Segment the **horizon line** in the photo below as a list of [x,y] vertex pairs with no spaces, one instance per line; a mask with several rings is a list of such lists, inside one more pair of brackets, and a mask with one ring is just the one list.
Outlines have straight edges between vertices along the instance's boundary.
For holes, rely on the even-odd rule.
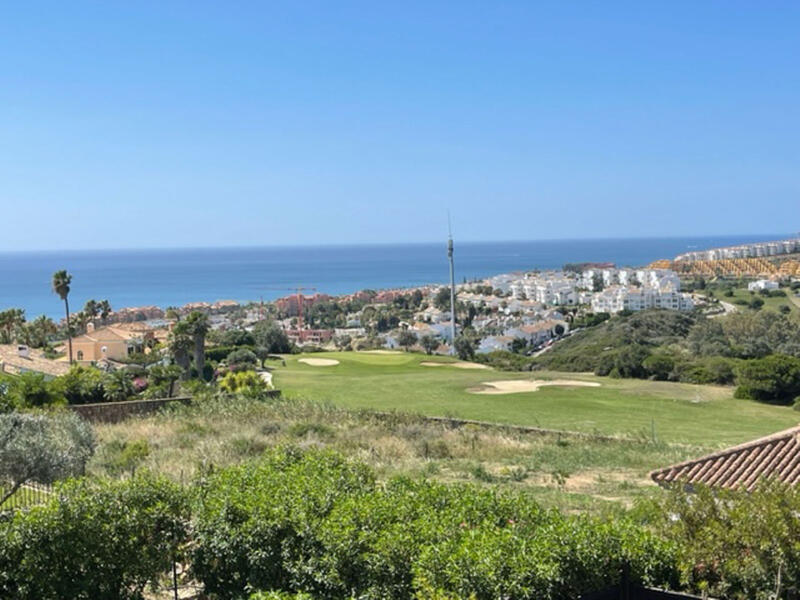
[[[288,249],[305,248],[326,248],[337,247],[346,248],[392,246],[422,246],[443,243],[439,240],[407,242],[398,241],[386,242],[338,242],[311,244],[307,243],[289,244],[255,244],[233,245],[182,246],[105,247],[81,248],[0,249],[0,255],[27,254],[62,252],[91,253],[96,252],[139,252],[172,251],[223,250],[240,250],[274,248]],[[661,240],[694,239],[713,237],[719,238],[750,237],[763,236],[767,242],[799,235],[798,233],[785,233],[746,233],[706,234],[622,237],[612,236],[565,238],[510,239],[500,240],[481,240],[469,239],[456,242],[462,244],[487,244],[510,243],[552,242],[603,241],[612,240]]]

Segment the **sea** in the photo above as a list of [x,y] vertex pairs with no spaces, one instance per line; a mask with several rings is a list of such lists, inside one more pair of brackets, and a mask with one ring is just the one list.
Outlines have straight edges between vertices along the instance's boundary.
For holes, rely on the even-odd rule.
[[[164,307],[200,301],[233,300],[241,302],[267,300],[289,295],[292,289],[301,286],[332,295],[351,293],[363,289],[386,289],[447,282],[449,277],[446,244],[438,243],[368,245],[116,250],[10,252],[0,253],[0,310],[13,307],[24,308],[28,320],[42,314],[58,319],[63,315],[63,303],[51,290],[50,282],[53,271],[65,269],[73,275],[70,298],[71,310],[79,310],[88,299],[108,299],[114,308],[153,305]],[[455,274],[458,282],[509,272],[538,269],[558,269],[568,262],[611,262],[619,266],[642,266],[654,261],[692,250],[787,238],[791,235],[753,235],[734,236],[486,242],[455,242]]]

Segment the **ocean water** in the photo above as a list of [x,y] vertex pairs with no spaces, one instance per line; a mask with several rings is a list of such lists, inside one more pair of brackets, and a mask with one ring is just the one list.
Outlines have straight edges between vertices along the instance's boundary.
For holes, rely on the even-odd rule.
[[[50,288],[51,275],[56,270],[67,269],[73,276],[70,304],[72,310],[79,310],[88,298],[108,299],[114,307],[153,305],[165,307],[195,301],[274,299],[289,294],[289,287],[308,286],[329,294],[344,294],[367,288],[380,289],[446,282],[449,277],[445,242],[437,244],[280,247],[34,252],[0,253],[0,310],[10,307],[23,307],[29,320],[43,313],[57,319],[63,314],[63,305]],[[789,235],[745,235],[722,237],[572,240],[455,243],[455,269],[457,281],[518,270],[559,268],[569,262],[612,262],[620,266],[640,266],[660,258],[670,258],[688,250],[783,238]]]

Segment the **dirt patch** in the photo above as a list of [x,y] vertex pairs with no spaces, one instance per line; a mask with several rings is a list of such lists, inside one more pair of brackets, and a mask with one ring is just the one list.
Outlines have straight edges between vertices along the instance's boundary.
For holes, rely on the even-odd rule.
[[449,362],[424,361],[419,363],[420,366],[431,367],[446,367],[444,366],[466,369],[490,369],[487,365],[465,361]]
[[334,366],[340,364],[340,361],[334,359],[316,358],[302,358],[297,360],[299,363],[303,363],[312,366]]
[[482,382],[480,387],[467,388],[467,392],[481,394],[507,394],[531,392],[538,391],[541,387],[550,386],[577,387],[599,387],[600,383],[572,380],[559,379],[555,380],[505,380],[489,382]]

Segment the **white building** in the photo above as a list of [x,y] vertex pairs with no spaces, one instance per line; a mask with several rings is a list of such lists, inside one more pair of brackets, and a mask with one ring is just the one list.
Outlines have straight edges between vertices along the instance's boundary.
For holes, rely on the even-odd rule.
[[772,280],[761,279],[748,283],[748,291],[774,290],[779,288],[779,282]]
[[690,296],[673,289],[665,288],[661,289],[652,287],[633,288],[621,286],[613,286],[594,295],[591,305],[594,312],[616,313],[623,310],[638,311],[654,308],[660,308],[674,310],[691,310],[695,305]]

